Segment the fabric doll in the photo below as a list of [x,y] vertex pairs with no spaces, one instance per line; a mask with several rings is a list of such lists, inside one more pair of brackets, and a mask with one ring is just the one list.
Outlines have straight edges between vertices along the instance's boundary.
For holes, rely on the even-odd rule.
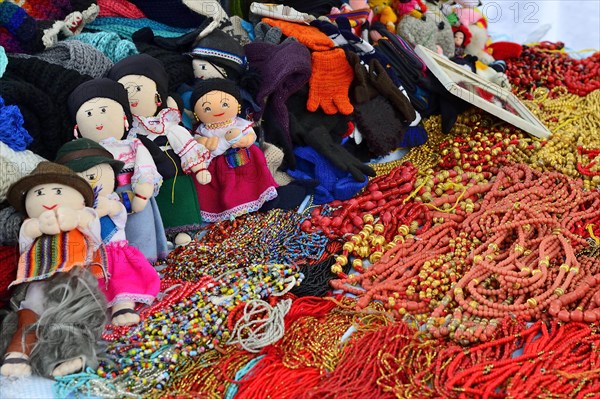
[[204,185],[211,181],[211,176],[207,169],[210,153],[203,145],[195,141],[187,129],[179,125],[181,118],[179,110],[167,106],[168,75],[160,61],[146,54],[141,54],[124,58],[110,70],[108,77],[123,85],[127,91],[130,110],[133,115],[133,123],[129,134],[129,138],[139,138],[152,154],[159,171],[164,180],[162,188],[156,198],[167,234],[177,234],[174,242],[178,245],[186,244],[192,239],[187,233],[199,229],[202,222],[200,215],[200,208],[194,182]]
[[253,123],[237,116],[239,111],[240,93],[235,83],[226,79],[208,79],[199,82],[195,87],[192,94],[192,102],[197,120],[201,122],[195,131],[197,140],[205,145],[211,152],[212,159],[209,168],[213,179],[210,184],[203,186],[197,185],[198,194],[201,199],[201,213],[205,221],[214,222],[233,218],[246,213],[258,210],[264,203],[277,197],[277,185],[268,169],[264,155],[254,143],[257,137],[252,127]]
[[32,368],[42,375],[65,375],[81,370],[84,366],[97,363],[94,348],[95,342],[100,338],[105,321],[106,305],[97,283],[91,275],[101,278],[106,277],[106,255],[100,236],[100,221],[92,207],[95,196],[90,185],[65,166],[43,161],[28,175],[15,182],[9,189],[8,200],[13,207],[27,216],[20,229],[19,243],[21,255],[19,260],[17,276],[10,286],[28,283],[25,299],[21,302],[16,323],[7,321],[7,328],[17,325],[9,345],[0,372],[6,376],[19,376],[31,374]]
[[465,56],[465,47],[470,44],[471,38],[471,34],[467,27],[463,25],[457,26],[452,26],[452,30],[454,35],[455,51],[455,56],[460,57]]
[[99,287],[105,295],[112,312],[112,325],[131,325],[139,322],[139,315],[134,311],[136,303],[151,304],[160,290],[160,276],[137,248],[128,245],[125,232],[127,212],[119,197],[114,191],[116,184],[116,177],[124,166],[123,162],[115,160],[111,153],[99,144],[89,139],[83,138],[64,144],[58,152],[56,162],[65,165],[82,177],[92,186],[97,197],[95,209],[100,219],[102,240],[106,248],[109,280],[99,280]]
[[[234,81],[238,86],[242,97],[240,115],[245,119],[252,120],[254,114],[258,111],[259,107],[254,100],[253,95],[258,88],[259,76],[248,70],[244,48],[234,38],[222,31],[216,30],[197,42],[191,51],[185,54],[190,57],[196,81],[213,78],[228,79]],[[181,96],[185,110],[183,119],[186,126],[191,129],[196,122],[193,118],[191,99],[192,87],[184,83],[178,91]]]
[[134,212],[127,218],[125,233],[129,243],[139,249],[150,262],[167,257],[167,241],[163,224],[155,198],[162,183],[162,177],[158,172],[152,156],[140,140],[126,137],[132,119],[126,90],[118,82],[105,78],[91,80],[80,85],[69,95],[68,106],[72,117],[76,120],[75,133],[99,143],[113,155],[115,159],[124,162],[124,167],[117,176],[117,193],[119,193],[128,213]]

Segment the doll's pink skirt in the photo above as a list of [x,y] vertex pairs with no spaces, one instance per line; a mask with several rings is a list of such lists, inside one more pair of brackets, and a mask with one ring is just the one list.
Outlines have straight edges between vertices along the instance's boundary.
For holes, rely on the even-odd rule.
[[159,291],[160,287],[160,278],[157,272],[138,249],[132,246],[128,245],[127,241],[120,241],[118,242],[112,242],[106,245],[106,249],[108,261],[108,282],[103,278],[99,279],[99,287],[105,295],[108,302],[109,308],[117,302],[126,301],[130,301],[147,304],[151,304]]

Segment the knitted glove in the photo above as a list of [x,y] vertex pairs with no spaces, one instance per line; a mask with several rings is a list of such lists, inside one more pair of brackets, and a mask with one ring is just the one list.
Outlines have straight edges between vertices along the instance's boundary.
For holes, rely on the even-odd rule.
[[267,18],[263,18],[262,21],[272,26],[280,28],[283,34],[289,37],[295,37],[301,43],[308,47],[309,49],[317,51],[324,51],[329,50],[334,47],[334,42],[326,35],[320,32],[317,28],[300,24]]
[[290,121],[294,130],[292,133],[297,137],[301,137],[303,142],[314,149],[330,161],[337,168],[343,171],[350,173],[356,181],[365,181],[365,175],[374,177],[376,175],[373,169],[356,158],[338,143],[334,141],[332,137],[324,126],[315,125],[312,130],[307,129],[294,115],[290,115]]
[[[378,61],[372,60],[370,64],[369,73],[361,63],[357,54],[349,52],[347,56],[350,64],[354,65],[355,77],[351,91],[355,106],[354,114],[358,129],[364,138],[368,149],[371,156],[383,156],[398,148],[406,130],[408,124],[404,115],[407,110],[412,110],[414,120],[414,111],[405,97],[399,110],[393,101],[388,100],[387,95],[396,96],[392,89],[398,90],[397,95],[404,97],[388,78],[383,77],[378,81],[381,75],[385,75],[385,71]],[[385,83],[388,87],[379,87]]]
[[353,111],[353,107],[348,98],[348,91],[354,77],[354,74],[346,59],[344,51],[338,48],[333,50],[321,52],[312,52],[312,73],[309,82],[310,89],[307,107],[309,111],[316,111],[320,106],[326,114],[332,115],[339,112],[345,115],[350,115]]
[[347,117],[340,115],[325,115],[322,111],[310,112],[303,105],[306,101],[306,90],[303,89],[289,98],[287,105],[290,112],[290,133],[295,144],[302,146],[310,146],[334,164],[336,168],[348,172],[358,181],[365,181],[365,175],[372,176],[376,175],[373,169],[363,163],[347,151],[340,143],[341,136],[347,128]]
[[254,42],[265,42],[275,44],[279,44],[281,41],[282,31],[277,27],[273,27],[264,22],[260,22],[254,26],[254,30],[255,38]]
[[377,60],[373,59],[369,64],[369,76],[371,84],[375,87],[380,94],[387,99],[404,118],[407,122],[411,122],[417,117],[414,109],[407,97],[403,95],[401,91],[397,88],[389,77],[384,67]]
[[369,81],[369,75],[365,68],[361,63],[359,56],[356,53],[348,51],[346,55],[348,61],[354,72],[354,78],[350,92],[355,104],[362,104],[374,98],[379,94],[377,90]]

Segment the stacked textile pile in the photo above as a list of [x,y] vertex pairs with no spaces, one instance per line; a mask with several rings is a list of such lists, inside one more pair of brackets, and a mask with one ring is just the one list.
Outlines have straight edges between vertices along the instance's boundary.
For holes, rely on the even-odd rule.
[[[26,363],[31,355],[33,373],[55,377],[55,397],[82,394],[98,397],[355,398],[453,397],[588,398],[600,393],[598,337],[600,330],[600,52],[583,59],[572,59],[558,42],[522,46],[511,43],[487,43],[486,20],[467,2],[348,1],[255,3],[246,2],[89,0],[80,2],[0,1],[0,52],[1,238],[3,266],[0,302],[30,304],[24,285],[6,289],[18,273],[19,233],[27,208],[7,202],[12,184],[29,175],[45,159],[65,164],[94,185],[97,214],[102,208],[100,177],[91,172],[109,163],[118,205],[127,208],[127,221],[135,219],[140,198],[154,217],[136,226],[155,241],[139,242],[123,220],[119,231],[152,262],[162,278],[157,297],[129,308],[107,298],[113,314],[91,356],[66,373],[43,372],[35,367],[40,351],[23,352],[25,363],[9,354],[7,365]],[[451,96],[414,52],[416,43],[431,48],[494,83],[510,88],[553,134],[543,141]],[[147,155],[140,172],[155,164],[148,194],[135,188],[138,169],[121,170],[131,159],[115,150],[118,140]],[[106,124],[85,125],[97,97],[119,105],[117,133],[106,139]],[[1,337],[7,342],[18,324],[7,315]],[[400,148],[408,154],[391,162],[376,161]],[[168,240],[177,246],[165,257],[158,247]],[[231,110],[231,119],[204,119],[208,115]],[[109,261],[107,278],[119,275]],[[149,103],[152,113],[140,114]],[[154,246],[149,256],[143,244]]]

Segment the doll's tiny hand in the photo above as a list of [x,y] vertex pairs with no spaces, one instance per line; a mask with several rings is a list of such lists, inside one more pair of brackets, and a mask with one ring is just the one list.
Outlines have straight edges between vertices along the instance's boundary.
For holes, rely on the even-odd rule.
[[38,223],[39,229],[42,234],[54,235],[59,234],[61,230],[57,219],[57,215],[53,210],[49,210],[43,212],[38,218]]
[[203,136],[197,136],[196,138],[195,136],[195,141],[203,145],[208,148],[207,145],[208,138]]
[[154,185],[150,183],[139,183],[135,186],[134,193],[134,197],[132,201],[132,212],[137,213],[143,211],[147,204],[149,200],[153,195]]
[[241,134],[241,130],[238,128],[234,128],[227,131],[224,137],[228,142],[237,139]]
[[56,211],[56,216],[60,230],[61,231],[69,231],[73,230],[78,227],[79,223],[79,212],[69,208],[65,207],[58,207]]
[[255,141],[256,137],[254,134],[248,134],[244,136],[238,141],[238,142],[231,146],[234,148],[247,148],[251,146]]
[[82,210],[78,211],[77,210],[78,227],[87,228],[89,228],[92,222],[96,217],[96,216],[89,212]]
[[216,150],[218,146],[219,140],[219,138],[217,137],[208,137],[205,146],[208,150],[212,152]]
[[148,199],[143,199],[137,196],[136,195],[133,199],[132,204],[132,210],[135,214],[136,213],[143,211],[147,205]]
[[212,177],[210,173],[207,169],[202,169],[198,171],[197,171],[195,175],[196,179],[197,180],[199,184],[205,185],[210,183],[212,179]]
[[108,215],[110,216],[114,216],[118,214],[122,211],[123,207],[122,203],[119,200],[113,199],[110,202],[109,212]]
[[218,137],[206,137],[200,136],[195,138],[195,139],[198,143],[203,145],[208,151],[212,152],[216,150],[218,146]]
[[102,196],[98,196],[97,200],[97,204],[95,208],[95,209],[98,215],[98,217],[102,217],[108,215],[110,212],[112,204],[110,203],[113,202],[106,197]]

